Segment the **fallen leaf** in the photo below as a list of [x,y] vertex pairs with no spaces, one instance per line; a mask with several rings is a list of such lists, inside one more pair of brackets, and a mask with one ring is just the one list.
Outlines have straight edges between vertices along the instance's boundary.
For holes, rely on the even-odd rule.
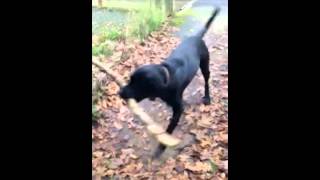
[[211,106],[208,106],[201,104],[199,108],[200,112],[210,112]]
[[212,126],[213,122],[212,123],[213,119],[212,117],[205,116],[207,115],[202,115],[201,118],[201,120],[197,122],[199,126],[209,128]]
[[97,167],[99,162],[98,159],[92,159],[92,167],[95,168]]
[[206,137],[200,140],[200,145],[203,149],[204,148],[211,145],[212,144],[212,140],[208,137]]
[[184,167],[180,165],[178,165],[174,168],[175,170],[175,171],[179,172],[177,173],[182,173],[184,171]]
[[114,121],[113,125],[115,125],[113,126],[120,130],[121,129],[124,127],[119,123],[115,121]]
[[182,154],[180,155],[178,155],[177,159],[178,157],[178,161],[179,160],[182,162],[186,162],[189,158],[190,160],[190,156]]
[[108,169],[104,175],[107,176],[113,176],[115,173],[115,171],[110,169],[109,171]]
[[136,171],[139,171],[143,166],[143,165],[140,161],[136,166]]
[[134,154],[130,154],[130,157],[133,159],[138,159],[138,156]]
[[201,141],[203,139],[207,137],[207,136],[203,130],[194,129],[193,128],[190,132],[195,135],[197,140]]
[[209,164],[204,162],[197,161],[196,163],[191,163],[187,162],[185,166],[185,168],[193,172],[199,173],[200,172],[207,172],[211,170],[211,168]]
[[96,168],[96,174],[102,176],[106,170],[107,169],[103,166],[100,166]]
[[111,159],[109,164],[108,167],[108,168],[113,169],[117,169],[121,164],[122,166],[123,162],[121,159],[115,158],[113,159]]
[[101,158],[103,154],[103,152],[101,151],[95,151],[97,152],[93,152],[93,156],[97,158]]
[[132,163],[132,164],[125,165],[125,166],[120,172],[130,173],[134,173],[136,166],[136,165]]
[[115,82],[111,82],[107,85],[106,90],[107,90],[106,93],[108,95],[117,95],[117,94],[119,91],[119,87]]
[[224,179],[225,177],[226,179],[226,177],[225,173],[221,173],[220,176],[220,177]]
[[216,139],[216,140],[221,142],[225,144],[228,144],[228,134],[227,134],[223,132],[221,133],[220,133]]
[[201,152],[200,159],[202,161],[207,160],[211,160],[210,159],[212,155],[210,151],[206,149],[205,149]]

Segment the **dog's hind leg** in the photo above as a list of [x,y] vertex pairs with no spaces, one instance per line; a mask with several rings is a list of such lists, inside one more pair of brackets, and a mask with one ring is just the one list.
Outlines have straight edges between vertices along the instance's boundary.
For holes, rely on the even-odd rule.
[[204,78],[205,82],[205,94],[202,100],[204,101],[202,102],[206,105],[210,104],[210,98],[209,87],[209,83],[208,83],[210,75],[209,64],[209,53],[207,49],[207,47],[205,51],[204,50],[200,58],[200,68]]

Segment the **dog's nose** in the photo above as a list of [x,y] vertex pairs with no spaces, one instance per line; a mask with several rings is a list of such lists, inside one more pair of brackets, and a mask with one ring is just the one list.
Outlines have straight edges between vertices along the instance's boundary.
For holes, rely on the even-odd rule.
[[122,96],[123,92],[123,88],[121,88],[118,93],[119,96]]

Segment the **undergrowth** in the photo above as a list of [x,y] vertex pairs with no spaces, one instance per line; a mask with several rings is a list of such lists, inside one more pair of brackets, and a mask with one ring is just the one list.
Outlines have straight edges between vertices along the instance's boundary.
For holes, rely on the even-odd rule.
[[165,20],[165,12],[161,9],[153,7],[149,3],[145,3],[144,7],[139,9],[139,11],[133,10],[128,11],[128,17],[126,25],[120,24],[112,24],[110,23],[104,26],[99,34],[101,40],[101,44],[95,45],[92,46],[92,55],[97,56],[101,55],[108,56],[112,55],[112,49],[109,48],[102,42],[107,41],[117,41],[133,39],[137,39],[143,42],[146,37],[152,32],[157,30]]

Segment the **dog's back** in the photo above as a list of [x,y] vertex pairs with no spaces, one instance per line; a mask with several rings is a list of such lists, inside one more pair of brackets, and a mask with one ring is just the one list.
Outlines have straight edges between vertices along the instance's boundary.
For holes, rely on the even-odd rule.
[[175,77],[177,81],[176,83],[182,83],[191,81],[197,72],[199,68],[200,62],[200,57],[201,51],[207,49],[205,45],[203,40],[198,38],[199,37],[189,37],[182,42],[171,54],[164,63],[168,65],[169,66],[173,67],[174,71]]
[[198,71],[200,64],[201,58],[208,56],[208,49],[205,43],[202,38],[208,30],[213,21],[219,12],[221,8],[217,8],[207,22],[203,28],[195,35],[187,38],[182,41],[170,55],[167,59],[163,64],[169,67],[174,67],[170,68],[175,72],[171,72],[174,74],[175,80],[173,83],[177,83],[181,85],[183,89],[188,85]]

